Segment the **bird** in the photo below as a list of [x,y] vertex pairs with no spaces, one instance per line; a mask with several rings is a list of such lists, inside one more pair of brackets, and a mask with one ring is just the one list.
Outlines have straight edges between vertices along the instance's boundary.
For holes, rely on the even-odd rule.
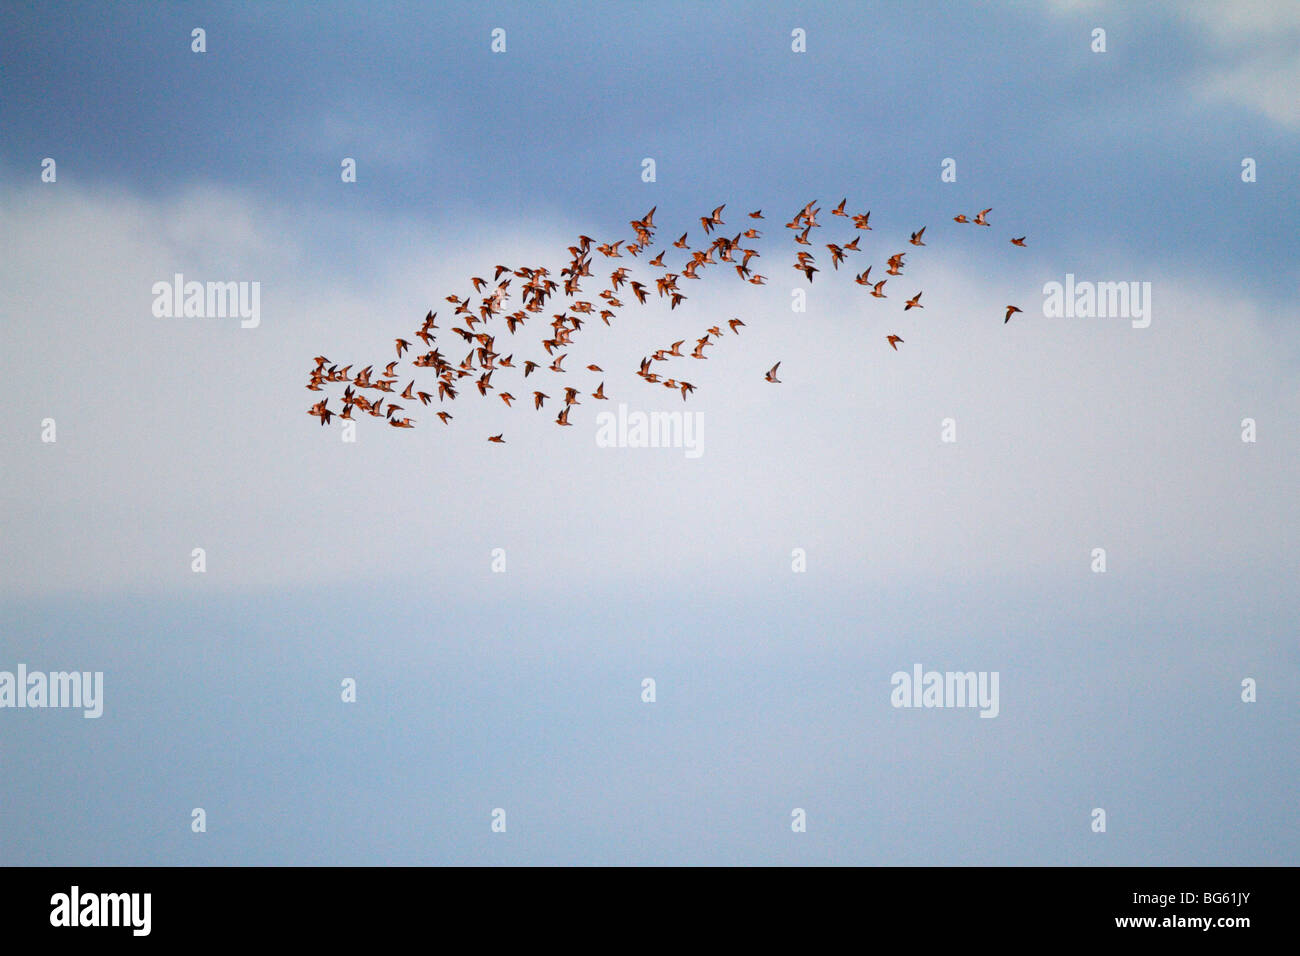
[[[307,410],[323,427],[336,419],[352,421],[365,413],[396,428],[417,427],[396,401],[453,403],[463,394],[462,379],[469,378],[481,397],[493,392],[510,408],[515,398],[505,377],[517,375],[514,359],[518,353],[524,379],[545,366],[555,373],[567,374],[563,362],[571,347],[578,344],[589,316],[598,315],[606,327],[625,313],[618,294],[624,286],[631,289],[630,303],[648,305],[651,279],[633,274],[643,263],[658,269],[652,286],[675,309],[688,298],[677,286],[733,271],[710,269],[715,264],[729,263],[740,280],[760,286],[768,280],[749,268],[764,234],[756,227],[738,228],[734,238],[721,233],[725,203],[699,219],[707,238],[699,249],[691,249],[687,231],[671,246],[685,251],[688,258],[675,272],[666,263],[667,249],[643,261],[653,250],[656,208],[628,223],[636,237],[611,237],[602,241],[580,234],[556,277],[545,267],[495,265],[491,272],[469,277],[472,294],[444,296],[455,309],[449,332],[469,344],[470,352],[458,363],[444,355],[438,344],[437,314],[430,308],[422,320],[414,320],[412,339],[394,337],[397,358],[376,374],[373,364],[353,373],[354,364],[333,364],[324,353],[315,357],[306,388],[323,394],[333,382],[344,386],[341,410],[331,409],[326,397]],[[709,326],[688,354],[681,339],[643,359],[636,374],[644,381],[680,392],[684,402],[696,387],[666,372],[675,356],[705,360],[707,346],[719,344],[726,328],[736,335],[746,322],[735,318]],[[786,225],[798,250],[793,267],[811,282],[818,271],[811,236],[821,210],[815,199],[801,208]],[[525,359],[522,353],[533,316],[554,313],[532,345],[540,343],[548,360]],[[608,288],[585,291],[585,283],[600,281],[592,259],[598,253],[607,258],[624,258],[626,263],[608,274]],[[847,242],[826,242],[834,273],[850,254],[860,252],[860,233]],[[870,230],[870,212],[848,213],[846,196],[830,210],[831,216],[850,220],[859,232]],[[885,298],[886,279],[871,282],[872,266],[868,265],[852,279],[876,298]],[[570,407],[579,403],[579,387],[566,387],[555,423],[567,427]],[[496,348],[495,321],[521,342],[504,357]],[[419,372],[398,392],[404,362],[435,377],[427,385]],[[991,206],[970,217],[964,213],[952,217],[955,223],[987,225]],[[905,252],[888,257],[886,275],[903,275]],[[904,303],[904,312],[923,307],[919,291]],[[910,245],[924,246],[924,226],[910,234]],[[766,381],[779,384],[779,361],[763,376]],[[534,410],[541,410],[549,395],[533,390]],[[608,401],[602,379],[590,397]],[[444,409],[435,413],[444,425],[452,425],[453,415]],[[904,340],[892,333],[885,338],[893,350]],[[585,370],[603,374],[603,365],[591,360]],[[1021,308],[1007,305],[1004,324]],[[1025,247],[1026,237],[1010,237],[1011,244]],[[415,354],[411,340],[420,341],[426,351]],[[762,209],[747,214],[750,220],[763,220]],[[488,437],[491,443],[505,443],[504,433]],[[650,371],[660,361],[663,373]]]
[[711,232],[713,227],[724,224],[721,218],[721,212],[725,207],[725,203],[713,210],[710,216],[706,217],[701,217],[700,221],[707,235]]
[[812,282],[814,273],[819,271],[816,267],[812,265],[813,259],[809,253],[799,252],[800,259],[792,266],[797,270],[803,272],[810,283]]
[[309,409],[308,414],[320,418],[320,423],[323,427],[328,424],[330,419],[334,413],[327,408],[328,398],[314,405]]

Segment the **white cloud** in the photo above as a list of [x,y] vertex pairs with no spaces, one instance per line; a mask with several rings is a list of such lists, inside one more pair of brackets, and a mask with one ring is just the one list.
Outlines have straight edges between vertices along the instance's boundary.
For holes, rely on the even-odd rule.
[[1300,5],[1292,3],[1278,3],[1271,0],[1207,0],[1198,4],[1169,3],[1170,9],[1199,25],[1208,33],[1226,43],[1252,43],[1264,39],[1284,40],[1300,34]]
[[1239,0],[1221,0],[1212,3],[1172,5],[1174,11],[1201,29],[1213,42],[1219,62],[1214,63],[1199,87],[1200,94],[1212,99],[1223,99],[1258,111],[1274,122],[1290,128],[1300,128],[1300,97],[1295,93],[1300,86],[1300,5],[1268,2],[1244,3]]
[[[865,296],[843,271],[817,277],[804,316],[789,311],[792,269],[767,239],[762,263],[772,282],[761,290],[715,273],[685,287],[690,299],[680,309],[625,307],[611,330],[597,324],[581,334],[568,365],[602,364],[605,373],[568,376],[640,408],[691,409],[704,413],[704,457],[692,462],[677,450],[597,449],[590,398],[561,430],[544,414],[467,394],[455,403],[451,428],[418,407],[412,432],[360,424],[360,443],[349,447],[304,413],[315,396],[303,388],[312,356],[321,351],[339,363],[383,364],[431,304],[450,315],[444,297],[500,261],[560,266],[562,251],[583,228],[569,223],[475,237],[421,236],[416,223],[366,223],[358,239],[373,251],[368,261],[316,261],[307,232],[344,228],[327,213],[263,209],[235,192],[199,191],[168,202],[100,196],[61,185],[40,194],[12,192],[0,206],[0,225],[13,250],[0,267],[5,296],[4,369],[16,389],[4,427],[12,460],[5,489],[6,539],[23,554],[4,584],[16,592],[178,590],[201,586],[187,568],[191,547],[208,549],[207,588],[279,588],[318,583],[437,582],[429,586],[491,588],[489,549],[506,547],[513,587],[567,591],[605,583],[752,588],[788,572],[790,548],[807,547],[813,570],[844,586],[917,577],[1079,574],[1093,545],[1105,546],[1122,574],[1272,566],[1291,559],[1297,378],[1295,333],[1266,326],[1261,308],[1232,287],[1133,267],[1132,275],[1095,274],[1086,262],[1047,264],[977,243],[977,233],[941,232],[881,303]],[[219,319],[154,319],[148,287],[178,271],[200,278],[262,281],[263,325],[252,331]],[[1040,286],[1069,270],[1081,278],[1153,281],[1156,317],[1145,331],[1121,319],[1043,319]],[[748,323],[740,336],[727,335],[706,361],[676,360],[698,391],[689,404],[632,376],[639,357],[736,314]],[[60,422],[57,447],[39,443],[39,421],[48,414]],[[1260,421],[1259,444],[1241,444],[1237,424],[1248,415]],[[939,443],[940,419],[957,419],[958,444]],[[926,310],[902,314],[902,298],[922,288]],[[764,383],[761,372],[780,359],[784,385]],[[1001,322],[1006,300],[1026,309],[1008,326]],[[870,233],[873,262],[892,251]],[[540,377],[556,397],[562,380],[546,371]],[[487,445],[485,435],[505,430],[506,447]],[[897,353],[884,344],[889,331],[906,340]],[[541,354],[518,339],[516,358]],[[525,400],[538,377],[512,389]]]
[[[1300,86],[1300,4],[1234,0],[1205,0],[1196,4],[1167,0],[1159,5],[1166,15],[1188,27],[1207,40],[1206,61],[1197,66],[1191,88],[1196,95],[1208,101],[1225,101],[1256,111],[1278,125],[1293,129],[1300,128],[1300,100],[1295,93]],[[1126,23],[1144,9],[1118,0],[1053,0],[1050,6],[1056,14],[1070,16],[1088,14]]]
[[1300,128],[1300,99],[1296,93],[1300,86],[1300,51],[1294,48],[1289,51],[1268,52],[1260,57],[1229,67],[1216,70],[1202,82],[1199,90],[1205,97],[1224,99],[1256,110],[1277,124],[1292,128]]

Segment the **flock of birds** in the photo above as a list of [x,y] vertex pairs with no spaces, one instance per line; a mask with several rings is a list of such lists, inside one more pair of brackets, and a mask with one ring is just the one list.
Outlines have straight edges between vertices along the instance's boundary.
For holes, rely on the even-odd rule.
[[[326,426],[334,417],[347,422],[362,414],[385,420],[394,428],[412,428],[416,424],[399,401],[428,406],[436,399],[441,406],[456,399],[466,384],[486,398],[491,391],[509,407],[519,400],[512,392],[497,388],[492,379],[501,370],[522,370],[523,381],[542,369],[556,376],[569,374],[563,364],[574,337],[594,315],[607,326],[625,304],[619,296],[629,294],[644,305],[651,295],[651,285],[634,279],[627,265],[616,267],[594,301],[580,298],[583,280],[593,276],[593,253],[611,259],[642,256],[654,243],[656,206],[640,219],[629,222],[635,238],[600,244],[584,234],[568,249],[571,259],[555,280],[546,268],[495,266],[491,279],[472,277],[473,294],[446,296],[453,307],[451,332],[470,346],[469,353],[457,364],[437,346],[437,313],[430,310],[413,336],[426,350],[409,360],[413,368],[430,369],[437,382],[430,392],[416,387],[414,376],[399,393],[399,363],[414,344],[401,336],[395,340],[396,358],[376,374],[372,364],[352,374],[352,365],[340,366],[318,355],[306,388],[320,393],[327,384],[344,383],[340,412],[330,408],[328,397],[313,404],[307,412]],[[678,280],[700,280],[703,269],[730,264],[741,280],[763,286],[767,277],[751,270],[750,263],[760,252],[748,246],[762,235],[755,223],[730,238],[722,234],[724,204],[698,220],[709,243],[693,250],[685,232],[670,245],[689,254],[689,260],[675,272],[665,263],[666,247],[646,262],[660,273],[653,278],[653,291],[674,309],[687,299]],[[725,335],[717,323],[705,330],[690,352],[681,351],[688,339],[679,340],[644,357],[636,374],[647,383],[679,391],[684,402],[696,386],[668,370],[673,359],[707,360],[704,352]],[[568,305],[553,315],[541,344],[546,358],[526,359],[517,367],[513,350],[502,356],[490,326],[499,317],[512,337],[561,293]],[[829,214],[850,220],[857,233],[847,244],[825,243],[834,271],[859,251],[860,233],[871,230],[869,213],[846,213],[844,199]],[[814,247],[811,234],[821,210],[813,200],[786,222],[797,246]],[[568,427],[570,407],[580,403],[581,388],[559,385],[563,393],[555,424]],[[793,265],[811,283],[820,270],[813,252],[798,250]],[[871,264],[853,278],[875,298],[884,299],[887,279],[871,280]],[[891,278],[903,275],[905,251],[889,256],[884,273]],[[953,222],[988,227],[989,207],[970,217],[962,213]],[[551,395],[537,388],[531,395],[534,410],[542,410]],[[904,303],[903,312],[923,307],[919,290]],[[586,395],[594,400],[608,400],[603,381]],[[924,247],[925,226],[910,234],[911,246]],[[779,384],[778,362],[763,377],[768,383]],[[735,317],[725,324],[734,336],[746,323]],[[516,279],[519,308],[506,312]],[[895,352],[904,340],[891,332],[885,341]],[[446,425],[453,415],[444,408],[435,414]],[[1021,309],[1007,305],[1003,324]],[[747,214],[750,221],[764,220],[762,209]],[[489,436],[488,442],[505,443],[504,433]],[[588,364],[587,372],[604,375],[600,365]],[[1009,239],[1012,244],[1024,248],[1026,236]]]

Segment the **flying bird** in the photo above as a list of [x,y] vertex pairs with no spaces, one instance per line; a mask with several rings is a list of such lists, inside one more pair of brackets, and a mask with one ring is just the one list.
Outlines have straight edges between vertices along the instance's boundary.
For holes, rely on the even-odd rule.
[[725,207],[725,203],[713,210],[710,216],[706,217],[701,217],[700,221],[707,235],[711,232],[713,227],[724,224],[721,218],[721,212]]
[[[752,273],[749,264],[763,235],[758,228],[738,229],[734,238],[720,233],[725,203],[699,219],[706,237],[700,249],[691,249],[686,231],[671,246],[685,251],[689,258],[674,272],[665,264],[666,248],[651,259],[631,261],[609,273],[608,288],[585,290],[583,285],[596,274],[592,258],[598,253],[607,258],[634,257],[653,251],[656,208],[628,223],[636,238],[612,237],[602,242],[582,234],[568,249],[569,258],[554,278],[546,267],[496,265],[487,278],[471,275],[472,295],[444,297],[453,304],[455,324],[448,331],[468,344],[471,351],[458,363],[444,355],[438,344],[437,314],[430,308],[411,335],[426,351],[414,354],[411,339],[395,337],[396,359],[377,374],[371,364],[354,374],[352,364],[339,366],[318,354],[305,387],[320,394],[335,382],[344,386],[341,411],[332,410],[326,397],[307,410],[323,427],[336,418],[349,421],[365,413],[398,429],[417,425],[393,399],[430,405],[435,397],[440,404],[458,400],[466,377],[482,397],[493,391],[511,408],[515,397],[504,382],[499,389],[492,378],[518,375],[512,358],[526,347],[523,341],[533,316],[553,313],[551,321],[539,320],[542,334],[531,343],[542,345],[552,372],[565,374],[564,359],[583,334],[586,317],[598,315],[605,326],[624,314],[618,291],[627,284],[637,305],[648,304],[650,286],[675,309],[687,300],[677,283],[732,273],[708,267],[727,262],[741,281],[763,286],[767,277]],[[726,328],[736,335],[746,323],[736,317],[710,326],[689,354],[682,351],[687,340],[679,340],[641,360],[637,374],[643,381],[679,391],[684,402],[696,386],[650,370],[653,362],[670,363],[675,356],[706,360],[705,348],[720,341]],[[785,226],[792,231],[794,243],[808,251],[797,251],[793,267],[811,281],[819,270],[812,252],[811,232],[821,211],[815,200],[806,204]],[[825,242],[835,273],[850,253],[860,252],[860,234],[848,242]],[[845,197],[829,211],[833,217],[851,219],[855,229],[868,232],[870,212],[850,214]],[[504,325],[511,336],[520,335],[520,345],[503,357],[495,347],[495,321]],[[871,281],[871,265],[852,277],[875,298],[885,298],[886,280]],[[567,387],[555,423],[567,427],[570,407],[579,403],[579,387]],[[972,217],[960,213],[952,221],[988,226],[989,207]],[[888,257],[886,275],[902,275],[905,252]],[[521,358],[524,380],[547,361]],[[418,370],[399,393],[403,360]],[[639,281],[633,271],[643,263],[660,271]],[[904,311],[922,307],[922,291],[905,301]],[[910,234],[910,245],[924,246],[925,226]],[[549,395],[533,390],[534,410],[541,410]],[[602,380],[590,397],[608,401]],[[779,361],[763,377],[778,384]],[[904,340],[892,333],[885,338],[893,350]],[[437,411],[444,426],[454,421],[450,411]],[[602,374],[603,366],[592,360],[584,368]],[[1007,305],[1004,324],[1021,308]],[[1011,244],[1025,247],[1026,237],[1010,237]],[[505,443],[503,433],[488,437],[491,443]],[[753,220],[763,220],[762,209],[747,214]]]

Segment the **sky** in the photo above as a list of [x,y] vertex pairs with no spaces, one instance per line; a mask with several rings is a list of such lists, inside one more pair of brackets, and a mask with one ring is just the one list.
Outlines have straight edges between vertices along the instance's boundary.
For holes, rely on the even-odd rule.
[[[0,6],[0,370],[9,384],[0,491],[0,704],[5,671],[102,671],[104,711],[0,707],[0,862],[12,865],[1295,865],[1298,853],[1300,438],[1299,5],[1270,3],[1130,4],[1101,1],[1030,4],[195,4]],[[547,392],[605,381],[611,409],[697,415],[699,450],[601,446],[595,400],[575,406],[569,430],[524,402],[510,408],[465,388],[446,427],[417,404],[409,431],[360,420],[353,443],[306,415],[313,357],[382,368],[431,308],[451,327],[449,302],[500,263],[562,269],[578,236],[631,240],[630,222],[655,206],[656,252],[723,202],[729,236],[762,208],[758,287],[709,266],[681,306],[630,304],[576,336],[566,377],[541,369]],[[154,283],[186,279],[259,283],[259,318],[156,316]],[[922,670],[998,675],[997,716],[971,708],[895,707],[895,674]],[[1050,314],[1045,286],[1068,278],[1149,288],[1149,317]],[[736,316],[746,325],[672,368],[698,386],[688,400],[636,380],[639,358]],[[818,200],[817,278],[797,275],[788,218]],[[840,201],[871,216],[859,258],[833,270],[823,245],[855,234],[828,213]],[[851,276],[906,248],[907,266],[876,301]],[[651,277],[645,258],[594,256],[588,298],[617,264]],[[540,357],[539,336],[500,332],[520,357]],[[990,206],[991,229],[953,223]]]

